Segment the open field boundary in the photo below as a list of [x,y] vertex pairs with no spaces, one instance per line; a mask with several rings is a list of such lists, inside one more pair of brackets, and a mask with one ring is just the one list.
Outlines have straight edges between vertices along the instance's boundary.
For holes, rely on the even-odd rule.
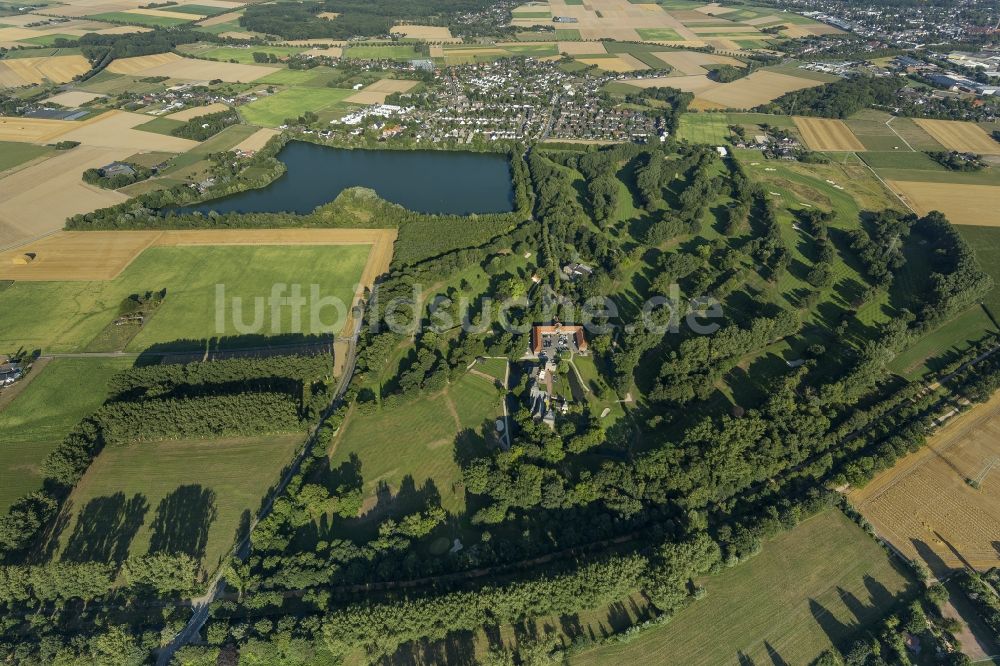
[[[396,229],[228,229],[218,230],[118,231],[61,231],[42,239],[0,254],[0,279],[24,281],[85,281],[114,279],[144,251],[152,247],[174,247],[216,245],[372,245],[372,250],[361,277],[361,287],[370,287],[376,277],[388,270],[397,233]],[[33,253],[35,258],[28,263],[14,263]]]

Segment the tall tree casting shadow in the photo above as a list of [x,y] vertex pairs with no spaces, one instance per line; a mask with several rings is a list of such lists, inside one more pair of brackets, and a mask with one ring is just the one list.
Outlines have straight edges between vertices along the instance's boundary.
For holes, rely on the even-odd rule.
[[149,553],[185,553],[199,560],[204,555],[207,543],[209,527],[217,518],[216,495],[213,490],[195,484],[181,486],[165,497],[159,505],[153,522]]
[[144,495],[137,494],[128,500],[122,491],[110,496],[99,497],[89,501],[79,513],[76,524],[62,555],[63,559],[78,562],[94,561],[105,562],[121,562],[127,557],[130,544],[144,521],[149,505]]

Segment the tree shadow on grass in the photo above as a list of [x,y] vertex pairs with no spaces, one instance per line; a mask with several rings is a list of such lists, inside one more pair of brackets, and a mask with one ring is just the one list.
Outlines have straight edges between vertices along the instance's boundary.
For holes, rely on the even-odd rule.
[[78,514],[76,525],[62,554],[62,559],[77,562],[121,562],[128,556],[129,546],[142,525],[149,506],[144,495],[137,494],[128,500],[122,491],[110,496],[99,497],[89,501]]
[[152,525],[149,553],[185,553],[198,560],[204,556],[208,538],[209,527],[217,517],[217,510],[215,505],[216,495],[214,491],[195,484],[180,486],[161,501]]

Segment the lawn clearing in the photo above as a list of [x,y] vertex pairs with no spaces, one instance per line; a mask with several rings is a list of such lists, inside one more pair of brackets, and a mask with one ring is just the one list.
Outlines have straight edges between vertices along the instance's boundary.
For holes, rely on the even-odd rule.
[[920,379],[929,373],[939,371],[958,358],[976,342],[997,329],[982,306],[976,305],[970,309],[922,337],[892,361],[889,366],[890,370],[912,381]]
[[304,433],[253,438],[145,443],[126,448],[106,448],[101,452],[66,501],[67,524],[56,537],[59,548],[54,558],[75,561],[118,561],[129,555],[136,556],[152,551],[185,552],[200,559],[205,570],[211,573],[222,561],[259,507],[266,490],[279,480],[281,470],[292,458],[294,450],[304,439]]
[[834,644],[845,650],[863,627],[888,611],[897,595],[915,585],[872,539],[838,511],[829,510],[766,543],[762,553],[748,561],[703,581],[709,595],[676,615],[668,624],[646,630],[630,641],[588,650],[570,659],[570,664],[648,663],[715,666],[732,663],[775,663],[808,664]]
[[247,122],[264,127],[276,127],[284,124],[286,120],[296,118],[308,111],[317,113],[342,101],[352,95],[354,91],[334,88],[316,88],[294,87],[257,100],[239,108],[241,114]]
[[[383,407],[373,414],[362,414],[355,407],[332,444],[331,467],[336,468],[355,454],[360,458],[366,500],[363,511],[370,511],[388,493],[395,496],[405,484],[420,489],[430,482],[441,496],[441,505],[454,515],[465,511],[465,493],[461,483],[461,470],[455,461],[456,442],[460,437],[463,446],[480,448],[484,434],[481,427],[485,421],[492,422],[500,412],[499,397],[496,390],[488,380],[468,373],[441,393],[430,396],[405,399],[401,404]],[[387,484],[388,488],[380,490],[381,484]]]
[[[52,352],[81,350],[115,317],[122,299],[137,291],[167,289],[167,298],[128,347],[138,352],[154,345],[185,349],[199,346],[197,340],[239,334],[231,311],[234,297],[242,297],[242,322],[253,329],[255,297],[268,298],[274,284],[298,284],[307,299],[312,284],[320,285],[320,296],[334,296],[349,305],[369,256],[369,245],[261,245],[153,246],[141,254],[115,279],[102,281],[18,282],[0,293],[0,309],[21,313],[19,317],[0,320],[0,348],[38,348]],[[311,317],[306,306],[299,328],[293,325],[288,307],[275,322],[262,308],[258,334],[311,333]],[[216,317],[216,284],[225,285],[223,326],[220,330]],[[323,322],[332,326],[337,320],[337,312],[331,306],[321,313]],[[38,303],[48,304],[43,308],[33,306]]]
[[[1000,455],[1000,393],[989,401],[953,418],[929,440],[924,448],[898,461],[894,467],[878,476],[862,489],[851,492],[849,498],[874,527],[877,533],[909,557],[923,560],[935,574],[940,575],[956,568],[970,566],[980,571],[1000,565],[1000,551],[996,549],[997,536],[1000,532],[1000,467],[984,474],[991,461]],[[979,479],[979,489],[973,488],[968,479]]]
[[10,403],[0,410],[0,428],[5,434],[3,443],[0,447],[0,511],[6,512],[11,502],[28,493],[41,488],[43,480],[39,467],[43,460],[80,421],[99,407],[106,398],[105,388],[110,377],[133,364],[131,359],[96,358],[92,359],[56,359],[46,363],[39,363],[23,381],[28,382]]
[[793,119],[806,144],[809,149],[819,151],[864,151],[865,147],[851,131],[849,127],[841,120],[807,117],[794,117]]

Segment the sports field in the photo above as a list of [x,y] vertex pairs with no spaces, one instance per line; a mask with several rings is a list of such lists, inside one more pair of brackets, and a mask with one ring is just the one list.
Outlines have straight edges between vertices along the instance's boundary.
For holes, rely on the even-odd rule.
[[809,149],[819,151],[864,151],[865,147],[851,131],[849,127],[841,120],[807,117],[795,117],[794,121],[801,134],[806,145]]
[[64,505],[68,520],[57,536],[59,548],[55,558],[78,561],[112,561],[150,551],[185,552],[201,559],[204,568],[211,572],[227,554],[239,532],[257,510],[265,493],[279,478],[281,469],[291,460],[295,448],[305,439],[303,435],[274,435],[258,438],[159,442],[102,450]]
[[465,491],[459,484],[462,472],[455,460],[457,445],[467,455],[482,447],[483,425],[488,419],[490,426],[500,411],[499,397],[491,381],[468,373],[440,394],[406,400],[401,404],[366,415],[354,409],[332,443],[331,466],[335,468],[348,461],[354,453],[360,458],[366,500],[362,511],[369,511],[388,494],[396,496],[405,485],[421,489],[428,483],[433,484],[440,495],[442,506],[451,513],[461,513],[465,507]]
[[[26,384],[9,403],[0,407],[0,428],[4,433],[4,441],[0,449],[0,511],[5,512],[12,501],[41,487],[43,481],[39,466],[44,459],[83,418],[91,414],[105,399],[105,387],[111,376],[133,364],[131,359],[96,358],[92,359],[59,359],[37,363],[30,374],[23,380]],[[0,405],[6,402],[5,397],[0,399]]]
[[[1000,533],[1000,393],[988,402],[952,419],[930,439],[923,449],[904,458],[891,469],[879,475],[864,488],[850,493],[850,500],[871,523],[879,534],[908,556],[922,559],[935,574],[966,565],[982,570],[1000,565],[1000,553],[997,549],[997,538]],[[969,481],[975,481],[979,487],[975,488]]]
[[307,112],[319,113],[351,96],[355,91],[333,88],[311,88],[299,87],[287,89],[240,107],[241,114],[248,123],[268,127],[276,127],[284,124],[286,120],[296,118]]
[[949,150],[964,152],[970,152],[989,155],[1000,155],[1000,142],[995,141],[979,126],[971,122],[922,119],[916,119],[915,122]]
[[[349,305],[369,256],[369,246],[245,246],[153,247],[142,253],[115,280],[87,282],[19,282],[0,292],[0,309],[21,315],[0,320],[0,348],[39,348],[48,352],[73,351],[86,347],[115,316],[122,299],[138,291],[167,289],[165,301],[128,347],[136,351],[185,339],[171,347],[191,348],[192,340],[254,332],[263,335],[323,332],[313,329],[308,303],[298,326],[294,325],[289,307],[273,319],[270,310],[261,304],[271,295],[273,284],[300,285],[307,300],[313,283],[319,286],[319,297],[335,297]],[[337,320],[337,311],[329,307],[321,313],[322,322],[329,326]],[[217,286],[225,285],[225,298],[217,299]],[[262,298],[260,306],[253,301]]]
[[838,511],[829,510],[764,544],[763,552],[746,562],[702,581],[709,593],[662,626],[644,631],[631,641],[590,650],[569,659],[572,665],[635,664],[676,664],[714,666],[726,664],[808,664],[833,645],[848,649],[855,635],[863,632],[865,624],[887,613],[896,595],[914,585],[879,545]]

